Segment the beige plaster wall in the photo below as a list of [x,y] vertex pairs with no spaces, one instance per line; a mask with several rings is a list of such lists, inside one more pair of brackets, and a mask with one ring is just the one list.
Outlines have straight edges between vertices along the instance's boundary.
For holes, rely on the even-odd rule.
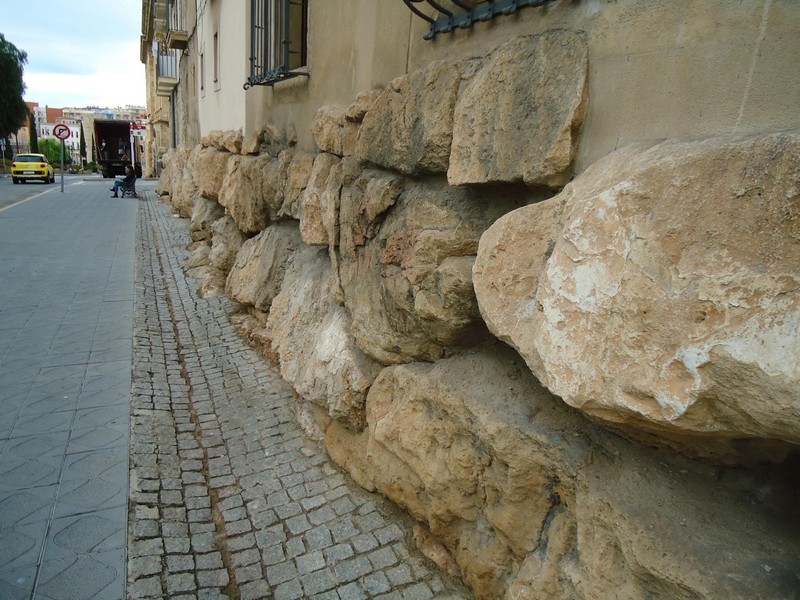
[[428,26],[398,0],[338,0],[334,2],[310,0],[309,79],[300,78],[266,89],[248,91],[247,130],[269,120],[295,130],[300,147],[315,149],[309,126],[318,107],[327,103],[350,104],[358,92],[384,86],[392,79],[432,61],[482,55],[513,37],[558,28],[585,30],[590,48],[589,103],[576,163],[578,172],[608,152],[632,142],[670,138],[703,137],[732,132],[748,132],[800,127],[800,82],[795,65],[800,54],[800,3],[795,0],[559,0],[540,8],[526,8],[509,17],[502,17],[426,41],[422,38]]
[[[247,98],[242,87],[247,77],[249,49],[247,38],[250,2],[224,2],[224,11],[222,0],[209,0],[198,17],[196,34],[198,47],[195,59],[197,72],[195,85],[198,95],[199,135],[204,136],[215,129],[226,130],[243,128],[245,124],[246,104]],[[214,82],[214,33],[219,34],[219,66],[217,82]],[[200,52],[205,55],[205,82],[204,89],[200,91]]]

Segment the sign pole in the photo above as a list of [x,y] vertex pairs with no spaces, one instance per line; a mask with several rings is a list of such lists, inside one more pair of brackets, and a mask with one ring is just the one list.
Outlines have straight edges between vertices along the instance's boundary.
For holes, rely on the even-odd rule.
[[130,155],[131,163],[131,168],[135,171],[135,151],[134,140],[133,123],[131,123],[130,128],[130,139],[131,157]]
[[64,191],[64,148],[65,144],[64,140],[61,140],[60,157],[61,170],[60,179],[60,188],[61,186],[60,192],[63,193]]
[[61,193],[64,193],[64,152],[65,140],[70,136],[70,128],[63,124],[57,124],[53,129],[54,134],[61,142],[60,154],[61,170],[61,174],[60,178],[61,182]]

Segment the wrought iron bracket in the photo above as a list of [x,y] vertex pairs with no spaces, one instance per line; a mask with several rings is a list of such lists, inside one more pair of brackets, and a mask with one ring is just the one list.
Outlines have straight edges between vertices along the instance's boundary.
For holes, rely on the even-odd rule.
[[[464,10],[464,12],[456,13],[443,7],[437,0],[403,0],[407,7],[415,14],[430,24],[430,30],[425,34],[424,39],[432,41],[438,33],[449,33],[456,29],[464,29],[472,27],[475,22],[485,22],[501,15],[505,16],[510,15],[525,7],[537,7],[545,4],[550,0],[489,0],[474,7],[466,4],[461,0],[449,0],[456,6]],[[414,5],[425,3],[436,10],[439,14],[438,18],[433,18]]]
[[257,85],[273,86],[280,82],[300,76],[305,77],[310,77],[309,72],[299,71],[286,71],[281,65],[275,69],[267,72],[259,77],[249,77],[243,86],[243,90],[247,90]]

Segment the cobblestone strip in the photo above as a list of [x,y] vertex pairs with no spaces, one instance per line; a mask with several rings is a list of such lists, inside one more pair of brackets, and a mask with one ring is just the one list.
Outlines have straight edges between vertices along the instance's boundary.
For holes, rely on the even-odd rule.
[[187,256],[188,224],[147,193],[140,205],[138,228],[131,452],[131,492],[129,510],[129,541],[128,598],[187,598],[356,600],[366,598],[418,600],[468,596],[416,553],[405,521],[382,509],[381,499],[363,491],[329,463],[322,449],[303,435],[293,418],[293,393],[276,370],[242,342],[227,316],[235,306],[226,298],[196,299],[196,282],[186,281],[181,268]]

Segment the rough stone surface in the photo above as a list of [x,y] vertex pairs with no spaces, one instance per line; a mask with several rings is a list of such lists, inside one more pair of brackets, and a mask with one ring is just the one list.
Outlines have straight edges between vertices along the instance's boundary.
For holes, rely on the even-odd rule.
[[[339,270],[345,303],[353,318],[353,329],[359,348],[384,365],[420,360],[434,360],[442,356],[448,346],[478,341],[484,332],[483,323],[474,320],[478,314],[471,284],[457,280],[464,270],[452,269],[453,265],[442,266],[446,258],[475,256],[480,235],[497,217],[513,207],[511,200],[495,198],[490,202],[480,192],[430,184],[409,182],[385,217],[374,237],[367,239],[364,245],[342,254]],[[377,182],[374,210],[378,211],[393,197],[392,184],[384,180]],[[438,310],[446,305],[453,311]],[[460,293],[460,300],[453,298]]]
[[225,132],[221,141],[221,148],[231,153],[237,154],[241,153],[243,141],[243,135],[241,130],[233,130]]
[[245,238],[238,229],[234,220],[229,216],[224,216],[213,223],[212,228],[212,237],[211,250],[209,256],[209,264],[214,267],[227,274],[231,269],[236,259],[237,254],[245,240]]
[[267,311],[273,300],[280,290],[289,258],[302,244],[296,224],[280,223],[271,226],[258,235],[245,241],[239,251],[235,262],[226,280],[226,294],[241,303],[254,306],[257,310]]
[[361,123],[365,115],[373,106],[382,92],[382,90],[371,90],[358,93],[354,102],[346,110],[345,116],[348,121],[357,123]]
[[583,120],[586,98],[586,82],[588,71],[588,50],[584,37],[577,32],[554,30],[535,36],[519,37],[499,47],[471,80],[464,84],[455,107],[451,156],[447,173],[449,183],[456,185],[493,182],[510,182],[521,181],[529,185],[561,186],[568,181],[577,141],[576,134]]
[[191,216],[190,233],[192,241],[211,240],[213,223],[224,215],[224,208],[217,202],[198,196],[195,200]]
[[453,113],[460,84],[463,65],[455,62],[436,61],[413,73],[393,80],[381,94],[364,117],[358,135],[356,154],[359,160],[408,174],[442,173],[447,171],[453,130]]
[[[325,434],[329,451],[363,486],[382,492],[428,526],[432,535],[446,546],[477,598],[716,598],[789,597],[798,584],[800,542],[787,526],[795,496],[790,467],[764,477],[769,491],[756,502],[741,502],[741,492],[753,485],[752,476],[737,469],[724,470],[642,448],[605,431],[543,389],[513,350],[497,348],[437,361],[384,368],[372,386],[367,399],[367,429],[358,435],[332,423]],[[448,555],[437,550],[441,563],[447,564]]]
[[273,350],[278,353],[282,375],[303,398],[324,407],[330,417],[339,419],[356,428],[363,427],[366,392],[382,366],[368,358],[356,347],[352,335],[349,313],[334,300],[338,285],[331,271],[330,261],[325,250],[307,247],[292,256],[283,281],[283,287],[272,304],[266,328]]
[[343,142],[346,110],[342,107],[337,105],[324,105],[318,110],[312,123],[312,131],[315,140],[320,151],[340,156],[340,158],[343,154]]
[[297,220],[300,220],[300,213],[301,199],[304,191],[309,183],[315,159],[315,155],[307,152],[295,152],[292,157],[288,168],[283,197],[283,203],[278,214],[281,217],[290,217]]
[[168,192],[170,205],[175,209],[176,213],[183,217],[190,217],[192,212],[195,200],[199,193],[192,166],[191,157],[201,149],[199,145],[192,149],[182,149],[175,152],[169,161],[167,166],[169,187],[163,190]]
[[243,233],[255,233],[267,227],[269,223],[269,213],[266,200],[260,192],[262,187],[262,181],[259,176],[262,170],[270,164],[271,159],[267,156],[234,156],[229,160],[219,196],[219,204],[224,207]]
[[339,245],[341,252],[351,258],[355,257],[357,247],[366,245],[366,240],[375,237],[382,218],[386,211],[394,205],[404,188],[405,182],[403,177],[384,171],[369,169],[361,172],[352,183],[343,187],[341,191],[339,216],[340,226]]
[[[563,202],[567,216],[548,257],[543,238],[550,238],[556,225],[530,226],[551,219],[554,210],[539,205],[523,208],[500,220],[484,237],[475,270],[479,303],[490,328],[518,349],[542,383],[569,404],[648,441],[700,453],[737,454],[735,438],[760,438],[800,444],[800,348],[794,326],[800,315],[800,262],[799,133],[788,132],[748,138],[664,143],[651,148],[635,147],[619,151],[594,164],[551,203]],[[764,450],[773,460],[783,459],[783,451]]]
[[211,200],[219,200],[219,195],[223,180],[227,170],[227,164],[232,155],[227,152],[222,152],[213,147],[199,148],[192,152],[189,159],[190,167],[197,185],[200,195]]
[[[311,245],[328,245],[331,238],[325,222],[325,214],[338,210],[338,198],[341,185],[341,171],[337,169],[341,161],[339,157],[329,153],[321,153],[316,156],[309,178],[308,183],[301,196],[300,203],[300,230],[304,243]],[[326,207],[326,203],[333,203],[333,207]]]

